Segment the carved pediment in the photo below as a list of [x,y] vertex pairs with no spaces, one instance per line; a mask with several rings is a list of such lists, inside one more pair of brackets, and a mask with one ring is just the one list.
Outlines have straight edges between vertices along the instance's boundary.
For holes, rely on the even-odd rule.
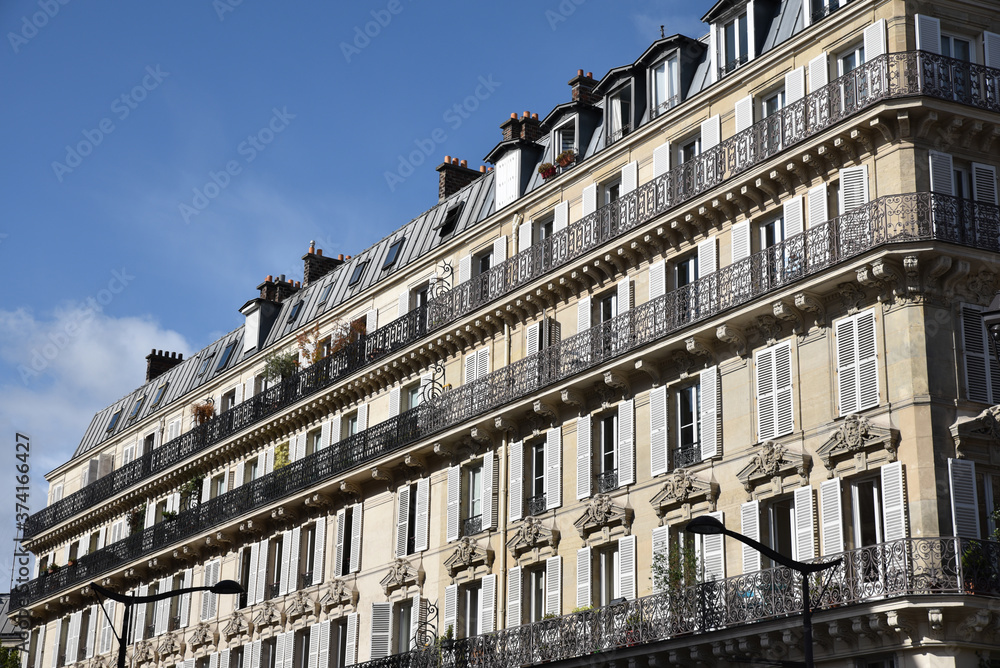
[[88,668],[107,668],[109,664],[109,658],[105,656],[96,656],[91,659],[89,663],[87,664]]
[[467,536],[459,540],[453,553],[448,557],[444,563],[450,574],[454,577],[455,573],[466,568],[480,564],[491,566],[493,561],[493,551],[488,547],[482,548],[473,537]]
[[314,604],[313,600],[300,590],[293,593],[289,598],[285,605],[285,612],[286,618],[291,619],[314,612]]
[[152,643],[146,640],[143,640],[136,643],[133,650],[133,660],[138,663],[143,663],[152,661],[154,658],[153,654],[154,650]]
[[231,638],[237,636],[249,635],[250,631],[250,626],[246,617],[238,611],[234,610],[227,625],[223,629],[223,633],[227,638]]
[[282,624],[282,614],[272,601],[268,600],[263,602],[258,610],[256,615],[253,619],[254,627],[258,629],[271,625]]
[[415,584],[419,586],[422,582],[423,573],[412,567],[408,560],[401,558],[397,558],[390,568],[388,573],[382,578],[380,582],[386,595],[398,588],[405,587],[411,584]]
[[996,447],[1000,442],[1000,405],[988,407],[975,417],[960,418],[950,428],[959,456],[969,458],[983,463],[1000,464],[1000,450]]
[[754,489],[766,481],[770,481],[775,485],[777,494],[781,492],[784,478],[796,474],[801,478],[805,479],[811,467],[811,457],[800,452],[792,452],[783,444],[772,441],[764,441],[756,446],[756,452],[746,466],[736,475],[743,484],[749,496],[753,494]]
[[589,500],[586,510],[574,524],[580,536],[584,538],[594,531],[616,524],[621,524],[628,528],[631,524],[632,510],[616,504],[608,494],[598,494]]
[[898,438],[898,432],[890,427],[861,415],[853,414],[844,418],[827,440],[817,450],[818,455],[832,477],[839,461],[856,457],[860,455],[867,459],[867,453],[884,450],[887,454],[887,462],[895,461]]
[[208,624],[204,623],[200,623],[195,627],[191,636],[189,642],[192,647],[198,647],[202,645],[206,645],[215,644],[215,638]]
[[548,546],[554,551],[558,545],[559,537],[559,530],[546,528],[540,520],[534,517],[527,517],[520,525],[512,538],[506,544],[507,548],[515,558],[526,551],[537,548]]
[[343,579],[336,579],[329,582],[326,592],[319,601],[320,606],[324,609],[339,606],[355,606],[359,597],[359,593]]
[[693,475],[684,469],[677,469],[667,476],[662,487],[652,498],[650,502],[659,517],[662,518],[668,510],[703,499],[712,503],[718,495],[718,485],[709,481],[705,481]]
[[184,650],[184,644],[181,640],[178,633],[169,633],[164,635],[162,640],[156,650],[161,661],[170,656],[183,654]]

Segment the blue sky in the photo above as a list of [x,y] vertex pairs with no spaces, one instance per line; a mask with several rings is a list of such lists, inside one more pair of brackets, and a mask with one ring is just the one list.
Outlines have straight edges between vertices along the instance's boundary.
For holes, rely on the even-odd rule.
[[[475,168],[500,138],[499,123],[526,110],[545,116],[555,105],[570,100],[568,82],[580,67],[600,78],[610,68],[631,62],[664,31],[699,36],[705,31],[699,19],[712,2],[571,0],[512,3],[400,0],[360,2],[205,0],[129,3],[88,3],[81,0],[11,0],[0,4],[0,73],[4,94],[0,122],[5,158],[0,169],[4,208],[0,221],[0,258],[6,278],[0,309],[0,433],[12,465],[15,430],[32,435],[32,509],[43,508],[48,487],[42,475],[70,457],[93,414],[142,382],[150,348],[192,353],[242,322],[238,310],[268,273],[301,278],[301,258],[312,239],[328,254],[355,254],[436,203],[438,174],[433,170],[446,154],[465,159]],[[386,177],[416,150],[423,163],[391,188]],[[8,545],[13,523],[11,498],[0,513],[0,540]],[[0,556],[0,579],[6,580],[10,559]],[[440,129],[445,140],[429,139]]]

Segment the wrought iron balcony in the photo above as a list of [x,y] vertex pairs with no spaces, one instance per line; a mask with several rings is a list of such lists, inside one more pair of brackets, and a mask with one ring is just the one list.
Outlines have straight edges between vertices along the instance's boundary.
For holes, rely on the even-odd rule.
[[478,534],[482,531],[483,523],[482,515],[478,515],[463,520],[461,535],[464,536],[470,536]]
[[702,460],[700,445],[695,443],[671,449],[670,454],[670,469],[673,470],[680,468],[686,468],[699,462]]
[[545,494],[541,494],[530,497],[526,500],[526,514],[529,516],[536,516],[545,512],[547,508],[546,496]]
[[[801,575],[784,568],[775,568],[686,587],[669,587],[662,593],[588,611],[557,617],[431,647],[360,664],[358,668],[453,668],[461,665],[482,668],[506,668],[587,657],[597,653],[619,652],[613,656],[619,660],[646,652],[649,644],[704,632],[741,627],[767,620],[781,620],[802,612]],[[905,539],[842,553],[843,563],[820,580],[827,585],[813,586],[810,604],[818,610],[907,597],[973,594],[1000,598],[1000,543],[950,538]],[[970,568],[970,550],[982,557]]]
[[811,22],[815,23],[821,20],[827,16],[833,13],[840,8],[841,4],[838,0],[829,0],[825,3],[821,0],[820,1],[820,5],[813,10],[811,16]]
[[619,485],[617,468],[599,473],[597,476],[597,487],[599,493],[606,493],[618,489]]
[[299,588],[304,589],[312,585],[313,575],[314,575],[313,571],[308,571],[299,575]]
[[651,118],[654,119],[680,104],[680,95],[674,95],[669,97],[661,103],[653,105],[651,108]]
[[631,127],[629,123],[623,123],[619,129],[608,133],[605,138],[605,146],[609,146],[619,141],[631,132]]
[[28,539],[257,423],[440,328],[504,296],[522,289],[525,285],[744,172],[845,119],[883,101],[920,95],[949,100],[990,111],[1000,110],[1000,70],[919,51],[883,54],[677,167],[470,280],[440,294],[428,304],[368,334],[284,382],[244,402],[27,518],[23,532]]
[[733,71],[739,67],[749,62],[749,57],[746,55],[742,55],[725,63],[717,69],[720,78]]

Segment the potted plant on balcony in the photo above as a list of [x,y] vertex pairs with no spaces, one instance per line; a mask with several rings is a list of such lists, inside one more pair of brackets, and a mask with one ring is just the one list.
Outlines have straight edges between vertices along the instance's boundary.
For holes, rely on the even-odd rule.
[[546,180],[556,175],[557,171],[555,166],[552,163],[546,162],[540,165],[537,172],[541,175],[544,180]]
[[197,426],[203,425],[215,415],[214,404],[209,400],[194,404],[191,408],[191,413]]
[[283,382],[292,376],[298,369],[299,363],[298,352],[293,350],[282,352],[275,352],[268,356],[265,362],[263,371],[266,379],[271,382]]
[[576,159],[576,154],[572,149],[568,149],[561,152],[556,159],[556,163],[561,167],[565,168],[574,163]]
[[274,460],[274,464],[273,469],[276,471],[290,464],[289,447],[289,443],[286,442],[275,447]]
[[180,491],[180,495],[185,508],[193,508],[198,504],[203,484],[204,477],[194,477],[182,485]]
[[56,563],[54,562],[49,564],[45,572],[50,575],[56,573],[61,567]]
[[683,627],[686,619],[689,623],[695,612],[689,609],[687,591],[690,587],[698,582],[700,571],[698,556],[692,545],[683,542],[677,550],[671,549],[668,556],[658,552],[654,557],[652,565],[652,573],[653,587],[663,599],[668,611],[667,618],[672,634],[678,626]]
[[126,517],[129,527],[131,535],[142,531],[144,527],[145,517],[147,506],[144,504],[129,512]]
[[166,510],[162,512],[162,521],[166,522],[173,521],[177,517],[178,513],[175,511]]

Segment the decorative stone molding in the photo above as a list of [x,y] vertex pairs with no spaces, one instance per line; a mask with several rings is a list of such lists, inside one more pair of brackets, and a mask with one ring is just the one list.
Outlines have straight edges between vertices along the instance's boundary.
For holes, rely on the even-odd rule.
[[178,659],[183,655],[185,646],[178,634],[177,632],[165,634],[156,650],[158,657],[161,662],[167,660],[176,655]]
[[420,478],[428,469],[426,461],[424,457],[417,453],[410,453],[404,456],[403,466],[410,470],[413,475]]
[[704,358],[701,363],[711,365],[715,360],[715,354],[710,345],[702,339],[694,337],[689,337],[684,340],[685,344],[685,350],[695,358]]
[[686,469],[676,469],[665,478],[664,483],[660,490],[651,498],[650,502],[662,523],[664,518],[669,510],[703,499],[713,505],[719,494],[719,487],[717,483],[708,482],[692,475]]
[[844,282],[837,285],[837,289],[842,299],[844,307],[848,310],[848,313],[852,315],[858,312],[866,298],[865,292],[853,282]]
[[[828,472],[828,477],[832,478],[836,473],[838,464],[848,460],[854,459],[853,471],[867,470],[868,460],[871,456],[876,460],[883,458],[887,463],[895,461],[897,456],[898,431],[882,423],[882,419],[873,420],[859,414],[853,414],[844,418],[827,440],[817,450],[817,454]],[[880,458],[878,453],[884,453]]]
[[502,433],[510,435],[515,438],[519,431],[516,423],[513,421],[501,416],[497,416],[494,421],[494,427]]
[[290,527],[295,524],[297,520],[296,516],[283,506],[279,506],[271,510],[270,516],[275,525],[281,528],[285,528]]
[[[232,543],[232,538],[222,531],[218,531],[212,533],[205,537],[205,546],[212,550],[223,549]],[[185,560],[194,558],[197,554],[193,554],[190,556],[185,558]],[[178,556],[179,551],[175,550],[173,555]]]
[[[188,563],[198,560],[200,555],[193,544],[187,544],[177,548],[172,551],[172,555],[174,559],[181,562]],[[209,545],[208,540],[206,537],[206,545]],[[221,535],[225,535],[220,532],[217,532]]]
[[772,303],[772,313],[776,319],[791,323],[793,334],[800,335],[804,333],[805,329],[803,319],[800,312],[794,306],[781,300]]
[[598,382],[594,384],[594,392],[600,397],[602,409],[606,409],[612,407],[616,402],[617,393],[614,389],[603,382]]
[[585,396],[579,391],[571,389],[566,389],[561,391],[560,397],[562,402],[577,409],[578,411],[582,412],[587,405]]
[[281,612],[273,602],[269,600],[265,600],[258,609],[257,614],[253,617],[253,622],[255,630],[259,630],[268,626],[279,625],[283,623]]
[[152,662],[154,659],[154,648],[151,642],[147,640],[143,640],[136,642],[133,648],[132,657],[134,662],[141,663]]
[[194,628],[189,640],[189,644],[194,648],[204,645],[212,645],[216,644],[215,636],[208,624],[204,623],[200,623]]
[[336,607],[352,607],[356,606],[359,596],[359,592],[345,580],[337,578],[329,582],[325,593],[320,599],[319,604],[322,609],[326,610]]
[[821,299],[815,296],[805,292],[801,292],[794,295],[794,301],[795,307],[801,311],[807,312],[813,314],[813,323],[811,328],[821,328],[825,326],[826,315],[826,311]]
[[615,524],[621,524],[627,528],[631,527],[632,515],[632,510],[616,504],[608,494],[598,494],[589,500],[585,512],[573,523],[582,539],[593,532]]
[[660,372],[652,360],[638,360],[633,364],[636,371],[646,374],[649,378],[654,388],[660,386],[662,381]]
[[536,400],[533,404],[532,409],[534,413],[542,419],[543,424],[547,424],[549,428],[553,427],[559,423],[559,417],[557,409],[553,406],[540,400]]
[[460,539],[451,555],[445,560],[444,564],[452,578],[457,572],[483,563],[488,567],[492,566],[494,554],[492,549],[480,547],[476,540],[469,535]]
[[491,449],[495,446],[493,435],[489,430],[477,426],[470,429],[470,433],[469,438],[473,445],[473,449],[477,452],[484,449]]
[[331,499],[324,495],[318,493],[314,493],[305,498],[304,502],[307,507],[321,509],[329,507],[332,503]]
[[982,268],[979,272],[969,277],[965,282],[964,287],[964,291],[972,301],[983,306],[989,304],[997,290],[997,275],[987,269]]
[[384,483],[388,487],[392,486],[395,478],[390,470],[386,466],[380,467],[371,467],[371,475],[373,479]]
[[362,490],[361,486],[355,483],[346,480],[340,482],[339,489],[341,494],[345,496],[348,500],[355,501],[360,501],[362,497]]
[[1000,615],[992,612],[988,609],[981,609],[975,611],[964,619],[957,627],[958,632],[967,642],[976,639],[986,641],[993,640],[1000,632]]
[[951,425],[950,429],[955,445],[958,457],[971,459],[986,464],[1000,465],[1000,417],[1000,405],[988,407],[975,417],[967,417],[961,418]]
[[752,498],[754,490],[763,482],[770,480],[774,486],[775,493],[782,493],[784,486],[784,478],[797,474],[801,479],[805,480],[811,467],[811,458],[807,455],[799,453],[791,453],[785,445],[772,441],[763,441],[756,446],[757,451],[747,465],[737,473],[737,477],[742,483],[748,495],[748,498]]
[[244,614],[237,610],[234,610],[227,625],[222,630],[222,634],[228,639],[244,636],[249,636],[251,631],[250,625]]
[[772,315],[765,315],[756,316],[756,322],[753,328],[760,337],[765,340],[767,345],[774,345],[781,336],[781,323]]
[[293,619],[305,615],[312,614],[316,611],[314,601],[301,590],[297,590],[291,594],[285,604],[284,610],[286,619]]
[[396,558],[390,568],[388,572],[380,581],[386,596],[396,589],[407,586],[411,584],[422,585],[423,579],[423,571],[415,569],[412,567],[409,561],[403,558]]
[[521,522],[512,538],[506,544],[508,551],[513,555],[515,559],[528,550],[549,546],[554,552],[559,543],[559,532],[555,529],[549,529],[543,525],[542,521],[534,517],[527,517]]
[[729,343],[735,355],[742,358],[747,354],[748,350],[747,339],[741,329],[729,324],[717,327],[716,332],[716,338],[725,343]]
[[240,524],[239,531],[242,534],[257,537],[263,536],[267,530],[266,524],[260,520],[250,519]]

